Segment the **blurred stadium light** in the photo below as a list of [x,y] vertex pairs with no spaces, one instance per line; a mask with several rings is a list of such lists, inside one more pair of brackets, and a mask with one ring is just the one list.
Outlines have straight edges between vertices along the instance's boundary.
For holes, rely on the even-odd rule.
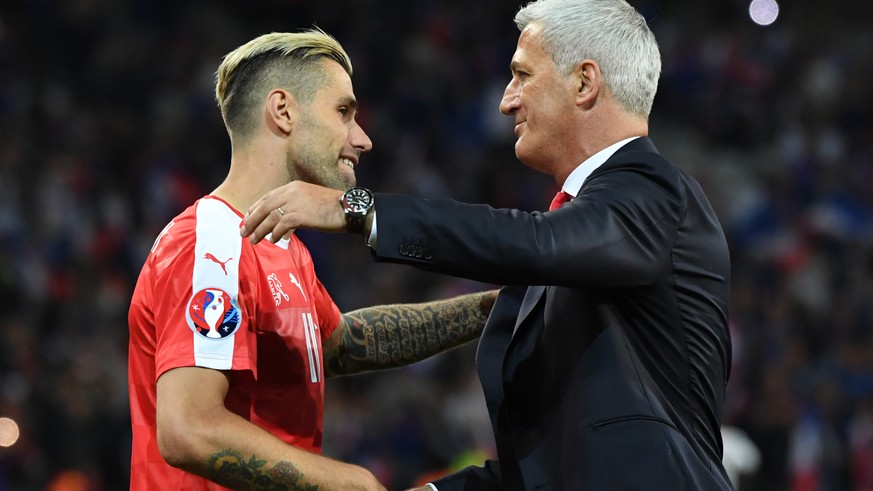
[[18,425],[15,421],[9,418],[3,417],[0,420],[0,447],[10,447],[18,441],[20,433]]
[[759,25],[766,26],[772,24],[777,19],[779,12],[779,6],[776,0],[754,0],[750,3],[749,12],[752,21]]

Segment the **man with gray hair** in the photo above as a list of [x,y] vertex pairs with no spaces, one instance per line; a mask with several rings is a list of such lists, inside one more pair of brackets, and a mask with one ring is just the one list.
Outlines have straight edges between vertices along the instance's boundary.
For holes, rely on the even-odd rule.
[[[497,299],[479,344],[476,362],[497,444],[498,459],[457,472],[427,485],[440,491],[550,489],[598,491],[661,490],[731,490],[731,485],[721,463],[722,444],[719,432],[730,365],[728,318],[730,261],[724,233],[698,182],[660,154],[648,136],[648,120],[661,68],[659,48],[643,17],[624,0],[538,0],[521,9],[515,19],[521,32],[510,66],[512,76],[499,107],[515,120],[516,156],[528,167],[552,176],[562,189],[547,212],[531,212],[352,190],[372,198],[364,220],[375,259],[412,265],[421,269],[506,285]],[[294,182],[264,195],[246,216],[242,233],[257,242],[270,231],[275,238],[298,226],[331,231],[347,230],[341,192]],[[281,218],[272,211],[280,207],[287,213]]]

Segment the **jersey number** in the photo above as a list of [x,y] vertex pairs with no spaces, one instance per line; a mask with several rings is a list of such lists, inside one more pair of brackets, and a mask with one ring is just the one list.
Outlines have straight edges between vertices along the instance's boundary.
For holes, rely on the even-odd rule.
[[310,369],[310,374],[311,382],[316,383],[322,381],[322,372],[321,374],[322,365],[319,352],[320,339],[316,331],[316,327],[313,320],[311,313],[302,313],[305,336],[307,346],[307,350]]

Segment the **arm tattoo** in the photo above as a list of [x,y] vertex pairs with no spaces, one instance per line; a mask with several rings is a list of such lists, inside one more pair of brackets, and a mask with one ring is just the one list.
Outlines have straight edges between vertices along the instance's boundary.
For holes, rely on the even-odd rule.
[[266,467],[267,461],[257,459],[253,454],[247,462],[240,452],[231,449],[227,449],[211,455],[207,463],[207,476],[213,481],[223,486],[236,490],[279,491],[318,491],[318,486],[307,483],[301,471],[289,462],[281,461],[270,468]]
[[378,306],[362,309],[345,314],[339,328],[324,342],[325,370],[328,376],[351,374],[369,370],[394,367],[412,363],[475,339],[481,334],[496,297],[496,290],[460,296],[452,299],[418,304],[405,304]]

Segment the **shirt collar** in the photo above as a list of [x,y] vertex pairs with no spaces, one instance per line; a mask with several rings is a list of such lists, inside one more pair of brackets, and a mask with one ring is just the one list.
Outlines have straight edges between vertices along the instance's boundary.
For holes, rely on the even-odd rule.
[[562,188],[563,191],[575,197],[579,192],[586,179],[598,168],[610,158],[616,151],[629,142],[640,137],[634,136],[615,143],[603,149],[587,159],[574,169],[565,181]]

